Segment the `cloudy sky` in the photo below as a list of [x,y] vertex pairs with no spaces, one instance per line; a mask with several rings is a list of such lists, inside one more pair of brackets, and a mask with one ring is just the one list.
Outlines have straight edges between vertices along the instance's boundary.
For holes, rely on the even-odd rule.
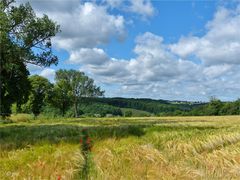
[[[60,25],[62,31],[53,39],[54,51],[59,57],[59,65],[46,68],[41,68],[31,65],[27,66],[32,74],[39,74],[53,81],[55,71],[61,68],[83,71],[92,78],[105,90],[105,97],[132,97],[177,100],[196,100],[207,101],[212,95],[223,100],[235,100],[240,97],[240,5],[239,0],[227,1],[170,1],[128,0],[124,1],[114,0],[90,1],[68,0],[35,0],[31,4],[38,16],[46,14]],[[17,3],[27,2],[22,0]]]

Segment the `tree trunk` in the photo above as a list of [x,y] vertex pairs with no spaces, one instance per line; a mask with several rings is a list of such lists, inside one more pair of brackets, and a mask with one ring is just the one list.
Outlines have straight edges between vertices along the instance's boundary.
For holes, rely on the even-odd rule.
[[18,101],[16,104],[16,113],[21,113],[22,111],[21,105]]
[[64,103],[63,101],[62,106],[62,117],[64,117],[65,112],[64,109],[65,111],[64,107],[65,109]]
[[77,109],[78,103],[76,99],[74,103],[75,116],[77,119],[78,115],[78,107]]

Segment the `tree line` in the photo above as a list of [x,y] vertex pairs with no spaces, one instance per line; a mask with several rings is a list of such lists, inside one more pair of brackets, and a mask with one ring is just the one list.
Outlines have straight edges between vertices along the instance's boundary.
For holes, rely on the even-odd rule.
[[37,75],[30,76],[28,79],[30,83],[30,89],[26,89],[29,93],[29,95],[25,102],[23,103],[16,102],[15,106],[16,110],[14,110],[18,113],[24,112],[25,113],[33,113],[37,117],[40,113],[49,108],[51,111],[58,110],[58,113],[64,116],[67,110],[71,107],[73,107],[74,116],[77,117],[79,116],[79,101],[84,97],[93,97],[102,96],[104,92],[100,88],[95,85],[93,80],[87,76],[82,72],[74,70],[67,70],[61,69],[56,72],[55,79],[55,83],[53,84],[47,79],[41,76]]
[[220,100],[216,98],[211,98],[209,103],[203,105],[195,108],[193,109],[189,112],[182,113],[182,115],[186,114],[187,115],[201,116],[202,115],[216,115],[214,116],[223,115],[240,115],[240,99],[237,100],[232,102],[223,102]]
[[[145,111],[151,113],[152,115],[159,116],[209,116],[216,115],[214,116],[223,115],[240,115],[240,99],[237,100],[232,102],[223,102],[220,100],[216,98],[210,98],[210,101],[207,103],[192,103],[184,102],[177,104],[174,103],[170,101],[161,100],[145,99],[123,98],[91,98],[87,100],[92,104],[97,103],[101,103],[109,105],[116,107],[123,108],[135,109]],[[132,115],[127,115],[130,116]]]

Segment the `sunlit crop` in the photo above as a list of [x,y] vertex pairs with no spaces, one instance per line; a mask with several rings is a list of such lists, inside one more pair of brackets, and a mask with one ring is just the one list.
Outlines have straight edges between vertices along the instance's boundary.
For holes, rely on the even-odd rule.
[[[78,179],[82,176],[83,168],[88,166],[88,170],[84,174],[84,178],[93,179],[208,179],[238,179],[240,176],[240,116],[224,116],[222,117],[163,117],[159,118],[155,117],[137,118],[119,118],[51,119],[46,120],[42,119],[34,120],[30,118],[26,121],[22,118],[14,117],[9,123],[3,122],[0,125],[0,179]],[[87,155],[84,155],[84,145],[91,147]],[[83,137],[83,128],[87,131],[88,135]]]

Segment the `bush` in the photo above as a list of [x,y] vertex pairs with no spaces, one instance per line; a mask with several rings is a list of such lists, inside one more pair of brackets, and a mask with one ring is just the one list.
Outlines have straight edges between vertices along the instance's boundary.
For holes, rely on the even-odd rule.
[[132,111],[126,111],[124,115],[126,117],[132,117]]

